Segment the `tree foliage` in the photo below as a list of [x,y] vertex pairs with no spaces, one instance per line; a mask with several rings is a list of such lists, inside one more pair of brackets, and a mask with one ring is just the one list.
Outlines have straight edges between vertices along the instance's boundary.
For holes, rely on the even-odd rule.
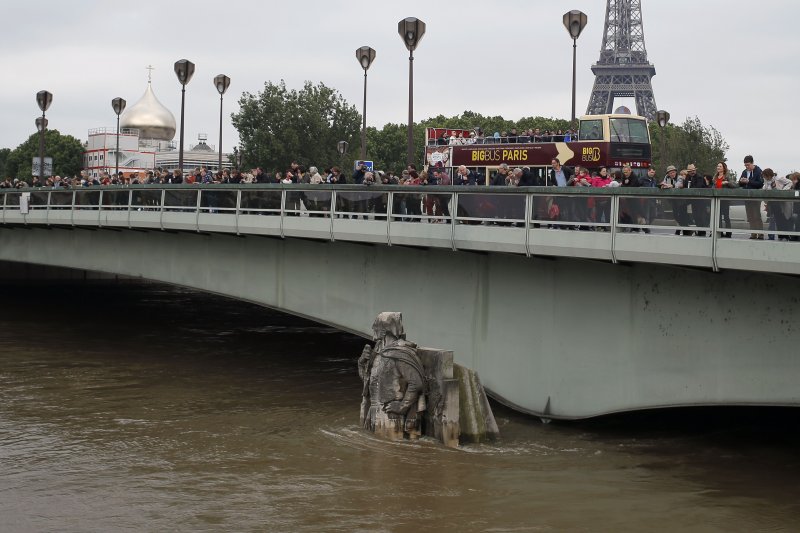
[[6,163],[11,150],[8,148],[2,148],[0,151],[0,180],[4,177],[11,177],[11,175],[6,172]]
[[233,124],[238,131],[243,153],[243,167],[261,166],[269,171],[284,171],[293,160],[304,166],[334,164],[341,160],[337,150],[337,141],[344,140],[350,144],[345,159],[352,163],[352,154],[358,153],[361,116],[337,91],[322,84],[315,85],[307,81],[301,90],[289,90],[283,80],[277,84],[265,82],[264,90],[257,94],[244,93],[239,101],[240,111],[231,115]]
[[[488,137],[495,132],[509,132],[513,127],[519,131],[527,129],[537,129],[555,131],[569,129],[569,120],[539,117],[525,117],[517,121],[507,120],[500,116],[487,117],[471,111],[466,111],[460,115],[449,117],[439,115],[414,124],[413,130],[414,146],[414,161],[418,168],[422,166],[426,128],[470,129],[481,128]],[[367,127],[367,158],[374,161],[376,168],[398,172],[406,166],[407,143],[407,125],[390,123],[379,129],[372,127]]]
[[653,164],[659,173],[663,173],[667,166],[673,165],[680,169],[685,167],[690,163],[696,164],[699,173],[708,174],[713,174],[718,162],[726,160],[726,152],[730,147],[719,131],[712,126],[704,126],[698,117],[688,118],[680,125],[674,125],[668,124],[663,131],[656,123],[651,123],[650,128],[653,153]]
[[[301,90],[289,90],[282,79],[278,84],[265,82],[264,90],[257,94],[244,93],[240,99],[240,111],[232,115],[233,125],[237,128],[242,146],[244,167],[261,166],[270,171],[283,170],[294,160],[304,166],[339,164],[347,171],[360,153],[360,136],[361,116],[355,107],[347,103],[337,91],[320,83],[316,86],[307,81]],[[712,172],[718,161],[724,161],[729,145],[713,126],[704,126],[698,117],[688,118],[682,125],[669,125],[662,131],[655,123],[650,126],[653,149],[653,163],[661,173],[670,163],[682,169],[691,161],[703,172]],[[420,169],[424,160],[425,128],[471,129],[480,128],[488,136],[515,128],[519,131],[538,128],[543,131],[567,130],[571,124],[565,119],[538,117],[524,117],[514,122],[499,116],[487,116],[471,111],[465,111],[459,115],[448,117],[441,115],[413,124],[414,161]],[[380,128],[367,127],[367,159],[374,161],[375,168],[398,172],[406,167],[407,124],[389,123]],[[344,139],[350,144],[347,153],[341,158],[337,151],[337,142]]]
[[[84,147],[80,140],[70,135],[63,135],[57,130],[51,129],[45,131],[45,157],[51,157],[53,161],[53,175],[70,176],[78,175],[82,166],[82,158]],[[23,143],[8,153],[5,163],[4,174],[8,176],[31,181],[32,159],[39,156],[39,132],[33,134]]]

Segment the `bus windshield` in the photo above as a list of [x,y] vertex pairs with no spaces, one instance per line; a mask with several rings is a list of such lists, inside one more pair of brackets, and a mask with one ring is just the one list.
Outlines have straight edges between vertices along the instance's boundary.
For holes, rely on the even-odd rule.
[[586,119],[580,121],[579,140],[599,140],[603,139],[602,119]]
[[624,118],[610,118],[610,124],[611,142],[641,143],[649,143],[649,135],[646,122],[640,119]]

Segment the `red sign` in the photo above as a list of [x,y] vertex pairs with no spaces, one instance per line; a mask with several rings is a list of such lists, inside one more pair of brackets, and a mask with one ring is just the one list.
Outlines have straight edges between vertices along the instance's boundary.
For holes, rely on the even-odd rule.
[[562,164],[569,166],[578,166],[597,167],[606,164],[607,154],[607,145],[603,143],[535,143],[497,146],[477,145],[452,147],[452,166],[464,165],[469,166],[497,166],[503,163],[513,166],[546,166],[551,164],[552,159],[558,158]]

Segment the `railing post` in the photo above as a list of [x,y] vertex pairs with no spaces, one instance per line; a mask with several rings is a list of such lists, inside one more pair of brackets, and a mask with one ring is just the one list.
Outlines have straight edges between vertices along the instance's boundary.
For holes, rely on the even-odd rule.
[[102,209],[104,194],[104,190],[100,190],[98,198],[98,228],[102,228]]
[[166,189],[162,188],[161,192],[160,205],[160,213],[159,217],[160,221],[160,228],[163,232],[164,228],[164,220],[163,222],[165,207],[165,195]]
[[393,195],[394,197],[394,192],[390,190],[388,193],[387,202],[387,245],[392,247],[391,236],[391,228],[392,220],[394,212],[393,210],[394,204]]
[[48,227],[50,226],[50,221],[49,221],[51,205],[52,200],[51,196],[52,194],[52,190],[51,190],[47,192],[46,218],[45,222]]
[[281,206],[280,215],[281,219],[280,228],[280,238],[285,239],[284,227],[285,217],[286,216],[285,209],[287,192],[286,188],[282,186],[281,199]]
[[609,224],[610,222],[611,248],[611,258],[613,265],[618,262],[616,257],[615,246],[617,231],[617,224],[619,217],[619,195],[614,193],[611,197],[610,216]]
[[237,236],[240,235],[239,226],[239,219],[241,208],[241,189],[237,189],[236,205],[235,216],[235,232]]
[[330,238],[331,242],[335,242],[334,231],[334,220],[336,217],[337,195],[337,191],[333,188],[331,198],[330,221]]
[[531,258],[530,243],[530,230],[533,199],[532,193],[526,193],[525,198],[525,214],[524,219],[525,239],[525,243],[526,257]]
[[711,200],[710,204],[710,217],[711,215],[710,227],[712,242],[711,251],[712,267],[714,272],[719,272],[718,263],[717,265],[716,249],[718,241],[719,220],[720,206],[721,199],[718,196],[714,195]]
[[451,201],[452,209],[450,210],[451,224],[451,247],[452,251],[457,251],[455,240],[455,235],[456,217],[457,207],[458,193],[454,192],[451,195]]
[[128,188],[127,193],[128,198],[127,203],[127,224],[129,229],[133,228],[132,227],[131,222],[132,199],[132,190]]
[[76,203],[77,197],[77,192],[74,188],[72,191],[72,196],[70,214],[70,220],[71,224],[73,227],[75,226],[74,217]]
[[[202,190],[203,185],[199,185],[197,190],[197,194],[195,207],[196,211],[196,232],[198,233],[200,232],[199,225],[199,219],[201,202]],[[210,214],[210,209],[209,212]]]

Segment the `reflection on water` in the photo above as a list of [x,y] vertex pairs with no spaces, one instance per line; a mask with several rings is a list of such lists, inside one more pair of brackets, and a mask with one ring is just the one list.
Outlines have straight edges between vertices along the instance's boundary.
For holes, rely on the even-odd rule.
[[450,451],[431,442],[391,443],[376,439],[356,427],[361,386],[354,366],[364,340],[244,303],[159,285],[97,283],[16,288],[3,286],[0,313],[0,531],[216,530],[307,531],[734,531],[794,530],[800,520],[799,412],[786,409],[711,409],[640,413],[575,423],[548,424],[495,406],[502,441]]

